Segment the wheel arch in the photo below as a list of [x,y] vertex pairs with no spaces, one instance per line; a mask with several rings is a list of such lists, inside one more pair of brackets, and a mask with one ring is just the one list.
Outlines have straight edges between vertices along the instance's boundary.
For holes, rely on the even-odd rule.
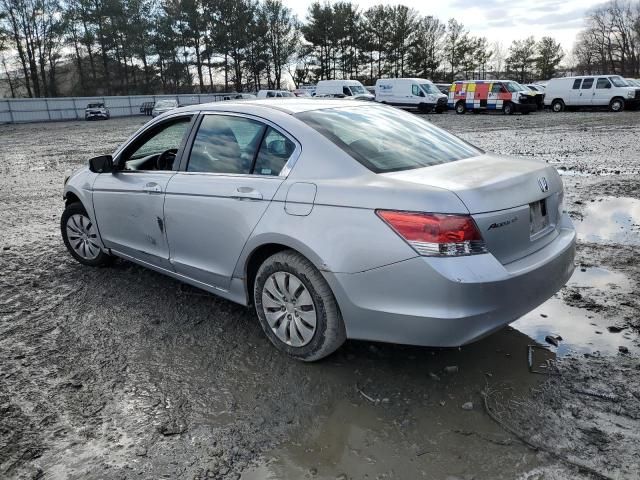
[[269,234],[251,239],[246,246],[236,266],[234,276],[239,277],[244,279],[244,284],[246,297],[249,305],[253,303],[253,296],[252,291],[257,272],[261,264],[269,257],[274,254],[284,250],[291,250],[303,256],[308,260],[321,272],[327,268],[323,260],[310,248],[303,243],[296,239],[285,235]]

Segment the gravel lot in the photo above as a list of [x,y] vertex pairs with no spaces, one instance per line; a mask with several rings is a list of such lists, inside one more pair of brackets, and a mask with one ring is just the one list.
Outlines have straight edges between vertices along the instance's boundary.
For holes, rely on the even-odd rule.
[[[107,269],[81,267],[66,253],[59,234],[63,173],[83,164],[89,156],[111,152],[146,120],[138,117],[106,121],[16,125],[0,125],[0,457],[0,478],[203,479],[523,479],[640,478],[640,299],[640,158],[637,154],[640,113],[579,112],[522,116],[433,114],[426,118],[486,149],[500,153],[543,158],[564,174],[567,205],[580,233],[577,274],[559,294],[512,326],[462,349],[429,349],[351,341],[327,360],[308,366],[279,355],[263,336],[253,312],[122,260]],[[545,343],[546,335],[562,336],[558,346],[533,350],[533,365],[544,374],[529,372],[528,345]]]

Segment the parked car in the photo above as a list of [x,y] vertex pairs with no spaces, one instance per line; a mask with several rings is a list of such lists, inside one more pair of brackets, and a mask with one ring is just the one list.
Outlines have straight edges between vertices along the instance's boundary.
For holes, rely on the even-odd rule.
[[146,101],[148,102],[143,102],[140,107],[140,113],[148,116],[152,115],[153,109],[155,105],[155,101]]
[[356,80],[322,80],[317,83],[315,96],[322,97],[349,98],[359,100],[375,100],[375,96],[368,92],[362,84],[362,83]]
[[110,118],[110,112],[103,102],[97,103],[89,103],[85,109],[85,120],[101,119],[105,119],[105,120]]
[[261,99],[268,98],[291,98],[296,96],[292,92],[281,90],[260,90],[257,94],[257,98]]
[[539,85],[532,84],[524,85],[524,87],[530,91],[535,97],[537,108],[539,110],[544,110],[544,102],[545,92],[543,87]]
[[442,94],[432,82],[426,79],[414,78],[393,78],[391,79],[377,79],[375,87],[376,101],[398,107],[415,109],[425,113],[435,110],[437,114],[447,110],[447,95]]
[[96,157],[66,180],[64,190],[65,208],[61,218],[61,235],[71,256],[84,265],[101,266],[121,257],[254,309],[267,337],[277,348],[298,359],[315,361],[335,351],[347,338],[447,347],[463,345],[503,327],[539,305],[560,289],[573,273],[576,234],[563,205],[563,184],[555,168],[541,160],[490,155],[411,113],[370,102],[343,100],[277,99],[234,102],[221,102],[183,107],[147,123],[111,155]]
[[442,93],[448,96],[448,95],[451,85],[450,83],[435,83],[435,85],[440,91]]
[[628,107],[637,107],[640,103],[640,89],[631,85],[623,78],[617,75],[581,76],[554,78],[549,81],[546,88],[545,105],[551,107],[552,112],[561,112],[570,107],[578,108],[583,107],[607,107],[614,112],[619,112]]
[[636,79],[629,78],[625,78],[625,80],[630,86],[635,87],[640,87],[640,80]]
[[177,100],[171,99],[161,100],[156,102],[152,111],[152,118],[162,114],[174,109],[178,108],[180,106]]
[[479,112],[489,110],[497,110],[509,115],[517,112],[528,114],[537,109],[535,94],[515,81],[505,80],[469,80],[467,81],[455,81],[450,88],[448,102],[449,107],[455,109],[457,114],[463,114],[469,111]]

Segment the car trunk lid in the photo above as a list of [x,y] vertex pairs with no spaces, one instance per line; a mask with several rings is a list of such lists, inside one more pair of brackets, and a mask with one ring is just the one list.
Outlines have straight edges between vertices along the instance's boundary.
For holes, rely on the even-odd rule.
[[[425,168],[382,174],[401,182],[417,183],[446,189],[457,195],[466,206],[479,228],[489,251],[503,264],[509,263],[532,253],[548,244],[558,235],[559,209],[562,199],[562,181],[554,168],[536,160],[484,154],[480,156]],[[426,211],[437,211],[437,207],[426,207]]]

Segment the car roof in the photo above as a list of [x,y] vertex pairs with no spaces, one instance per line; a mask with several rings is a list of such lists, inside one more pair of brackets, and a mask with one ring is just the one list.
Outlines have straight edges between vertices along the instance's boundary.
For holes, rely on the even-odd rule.
[[371,105],[373,103],[356,100],[309,98],[300,97],[296,98],[285,98],[255,99],[236,101],[225,101],[206,103],[182,107],[180,111],[217,111],[240,112],[246,112],[248,107],[260,109],[271,109],[291,114],[295,114],[308,111],[351,106],[360,106]]

